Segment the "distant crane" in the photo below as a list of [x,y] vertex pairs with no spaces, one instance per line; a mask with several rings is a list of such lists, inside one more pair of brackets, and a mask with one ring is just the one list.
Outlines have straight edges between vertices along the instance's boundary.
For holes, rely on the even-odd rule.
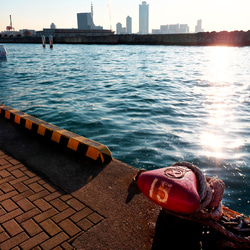
[[12,25],[12,19],[10,14],[9,18],[10,16],[10,25],[6,27],[6,30],[9,31],[13,30],[14,31],[15,30],[13,26]]

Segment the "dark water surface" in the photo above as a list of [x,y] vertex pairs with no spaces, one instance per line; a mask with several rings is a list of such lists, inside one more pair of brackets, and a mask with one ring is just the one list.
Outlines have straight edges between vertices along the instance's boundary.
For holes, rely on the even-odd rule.
[[9,53],[7,61],[0,61],[0,102],[58,126],[107,145],[115,158],[139,168],[153,169],[168,166],[177,161],[190,161],[202,168],[208,176],[216,175],[227,184],[223,204],[250,215],[250,80],[249,76],[250,54],[250,47],[191,47],[169,46],[125,46],[85,45],[55,45],[53,49],[43,49],[41,45],[17,44],[5,44]]

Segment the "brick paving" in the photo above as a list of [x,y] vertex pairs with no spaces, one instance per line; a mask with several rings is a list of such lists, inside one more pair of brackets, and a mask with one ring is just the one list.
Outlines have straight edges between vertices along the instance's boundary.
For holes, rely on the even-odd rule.
[[20,162],[0,150],[0,249],[69,249],[73,249],[71,242],[76,238],[95,225],[102,221],[104,217],[84,204],[70,194],[65,192],[61,189],[27,168]]

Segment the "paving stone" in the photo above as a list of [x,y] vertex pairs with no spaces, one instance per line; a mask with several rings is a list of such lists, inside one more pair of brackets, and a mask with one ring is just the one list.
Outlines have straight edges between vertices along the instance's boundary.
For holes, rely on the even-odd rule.
[[18,206],[10,199],[6,199],[8,200],[5,200],[1,202],[1,206],[8,212],[12,211],[13,210],[18,208]]
[[25,175],[23,172],[17,169],[13,171],[11,171],[11,174],[15,176],[17,178],[19,178]]
[[92,222],[95,224],[96,224],[105,218],[102,217],[102,216],[96,213],[92,213],[94,214],[90,214],[87,218]]
[[34,220],[39,223],[55,215],[56,214],[58,214],[58,211],[53,208],[50,209],[34,217]]
[[62,231],[52,220],[48,219],[49,220],[46,220],[41,223],[40,222],[40,226],[51,236],[54,236],[55,235]]
[[87,207],[82,210],[78,212],[69,218],[73,221],[76,222],[77,222],[81,220],[86,217],[93,212],[92,210]]
[[33,209],[28,211],[17,217],[16,216],[16,221],[19,223],[21,223],[31,218],[32,218],[38,214],[40,214],[41,213],[39,209],[37,208],[33,208]]
[[30,210],[34,208],[33,202],[32,204],[28,199],[24,198],[26,199],[22,199],[18,201],[17,202],[18,206],[22,208],[22,210],[26,211],[25,212]]
[[64,232],[62,232],[49,239],[42,244],[41,245],[42,248],[45,249],[51,249],[59,245],[65,241],[69,238]]
[[2,170],[0,171],[0,175],[3,179],[4,178],[11,175],[7,170]]
[[19,225],[13,218],[12,220],[10,220],[2,224],[2,225],[8,233],[9,235],[13,237],[14,236],[22,232],[23,230]]
[[0,180],[0,185],[7,182],[14,180],[15,180],[15,177],[11,176],[8,176],[8,177],[1,179]]
[[19,193],[15,190],[12,191],[7,193],[0,196],[0,202],[1,202],[10,198],[18,194]]
[[28,219],[30,220],[27,220],[22,223],[21,224],[21,225],[24,229],[31,237],[37,234],[42,231],[42,230],[38,224],[32,219]]
[[47,201],[50,201],[56,199],[56,198],[61,196],[62,194],[60,192],[56,191],[57,192],[52,193],[45,197],[43,198]]
[[29,188],[33,190],[35,192],[39,192],[44,190],[44,188],[36,182],[32,183],[29,185]]
[[20,193],[25,191],[29,189],[28,188],[24,183],[20,182],[15,184],[12,186],[20,192]]
[[86,207],[85,205],[76,199],[74,198],[72,198],[68,200],[67,203],[69,205],[76,210],[79,211]]
[[12,165],[16,165],[21,163],[17,160],[12,158],[8,160]]
[[40,210],[45,211],[53,207],[48,203],[48,202],[41,198],[42,199],[35,200],[34,203],[37,207],[39,207]]
[[23,213],[21,209],[17,208],[19,209],[16,209],[12,211],[1,216],[0,217],[0,224],[12,219]]
[[77,223],[77,225],[83,229],[85,231],[86,231],[91,227],[94,225],[94,224],[87,219],[86,218],[82,220]]
[[9,182],[12,186],[13,185],[17,183],[22,182],[28,179],[30,177],[26,176],[22,176],[24,177],[18,178]]
[[12,196],[12,200],[16,202],[30,196],[34,194],[35,193],[31,190],[29,189],[25,191],[13,197]]
[[9,162],[4,159],[0,159],[0,166],[3,166],[9,163]]
[[49,193],[47,190],[42,190],[42,191],[38,193],[34,193],[34,194],[28,197],[28,198],[30,201],[34,201],[40,198],[47,196]]
[[0,232],[0,245],[1,247],[1,243],[5,241],[10,238],[6,232],[2,232],[1,234]]
[[49,238],[49,237],[46,233],[42,232],[37,235],[31,238],[24,242],[20,245],[21,249],[26,250],[30,249],[34,249],[35,246],[39,245],[43,242]]
[[52,220],[56,222],[57,223],[58,223],[68,217],[75,213],[75,211],[71,208],[69,208],[67,209],[62,212],[58,214],[53,217],[52,216]]
[[15,189],[14,188],[12,185],[11,185],[7,183],[3,183],[0,185],[0,189],[5,193],[9,192]]
[[81,229],[70,220],[68,219],[65,220],[59,223],[59,225],[68,235],[72,237],[81,231]]
[[4,242],[0,244],[2,245],[0,247],[1,249],[2,250],[8,250],[14,247],[19,245],[23,242],[27,240],[29,238],[27,234],[24,232],[23,232],[19,234],[14,237],[12,237]]
[[68,208],[69,208],[69,207],[66,202],[62,201],[62,200],[58,198],[53,200],[49,203],[57,209],[57,210],[62,211]]

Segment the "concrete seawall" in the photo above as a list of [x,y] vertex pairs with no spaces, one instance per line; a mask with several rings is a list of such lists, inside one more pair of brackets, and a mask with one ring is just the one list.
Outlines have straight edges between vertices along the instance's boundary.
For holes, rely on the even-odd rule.
[[[250,46],[250,31],[246,32],[240,31],[228,32],[225,31],[221,32],[208,32],[189,34],[179,34],[141,35],[134,34],[128,35],[120,35],[98,36],[58,36],[54,37],[54,43],[65,44],[114,44],[147,45],[170,45],[193,46]],[[41,37],[0,37],[0,43],[41,43]]]

